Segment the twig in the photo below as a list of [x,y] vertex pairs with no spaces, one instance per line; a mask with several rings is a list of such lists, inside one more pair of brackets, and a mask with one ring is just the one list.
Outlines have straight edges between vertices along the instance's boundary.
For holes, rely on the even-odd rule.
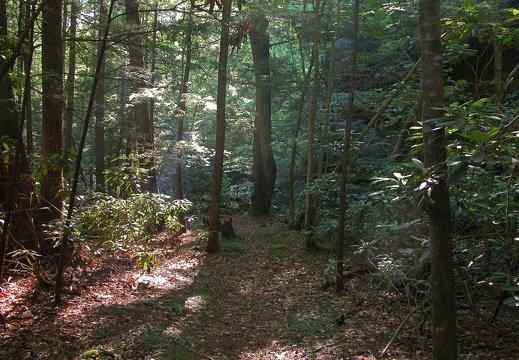
[[414,310],[412,310],[404,319],[400,324],[396,330],[394,334],[386,346],[380,354],[379,357],[380,358],[384,357],[385,354],[397,337],[403,326],[409,319],[412,314],[413,314]]

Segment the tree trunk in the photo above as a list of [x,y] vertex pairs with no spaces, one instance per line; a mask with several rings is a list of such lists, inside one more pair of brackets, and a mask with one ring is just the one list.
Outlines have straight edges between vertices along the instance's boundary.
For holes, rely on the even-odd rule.
[[34,26],[30,23],[30,19],[33,12],[31,2],[26,0],[25,4],[26,8],[25,13],[26,18],[25,27],[30,26],[26,41],[28,49],[27,54],[24,58],[24,66],[26,77],[26,87],[24,99],[25,103],[24,107],[26,127],[26,154],[29,162],[31,157],[34,153],[34,139],[33,132],[32,109],[32,95],[30,90],[32,87],[32,77],[26,75],[31,73],[31,71],[34,48]]
[[42,47],[42,68],[43,72],[42,81],[42,172],[40,195],[42,207],[48,210],[44,212],[44,219],[48,221],[61,218],[63,207],[61,194],[63,190],[62,154],[63,140],[62,136],[64,103],[62,99],[63,89],[64,49],[62,35],[62,0],[50,0],[43,10]]
[[403,89],[406,83],[412,76],[417,69],[418,69],[421,62],[420,58],[415,64],[409,71],[404,78],[398,85],[387,100],[383,103],[379,110],[373,117],[362,131],[357,138],[358,142],[362,141],[364,137],[368,132],[375,124],[380,117],[387,109],[392,102]]
[[[301,72],[303,79],[301,86],[302,90],[299,100],[296,120],[294,128],[294,131],[291,143],[291,152],[289,170],[288,191],[288,197],[289,217],[288,222],[289,226],[294,227],[296,226],[295,205],[295,197],[294,193],[295,181],[295,172],[297,153],[297,143],[301,125],[303,112],[308,94],[308,86],[313,64],[313,57],[310,59],[308,71],[306,69],[301,32],[298,32],[297,37],[298,38],[299,50],[301,61]],[[307,7],[304,7],[304,11]]]
[[445,133],[443,128],[439,127],[434,123],[434,119],[440,118],[444,112],[440,109],[444,99],[440,12],[440,0],[419,0],[420,45],[422,58],[421,90],[424,152],[424,162],[426,167],[434,170],[429,182],[430,186],[427,207],[429,222],[429,245],[431,256],[432,323],[433,329],[433,360],[449,360],[457,358],[457,349],[454,284],[453,273],[453,254],[450,222],[449,188],[446,180],[447,176],[445,141]]
[[258,12],[252,17],[253,28],[250,33],[250,39],[255,72],[256,94],[256,112],[254,128],[253,153],[253,177],[254,187],[252,199],[250,207],[248,211],[248,215],[253,216],[261,216],[269,213],[272,198],[274,192],[277,170],[272,150],[271,141],[271,92],[270,69],[269,46],[268,21],[262,12]]
[[[101,190],[105,183],[105,133],[104,129],[105,109],[105,88],[106,66],[106,60],[103,56],[100,67],[99,76],[95,99],[95,125],[94,129],[95,141],[95,169],[96,189]],[[98,53],[102,51],[103,38],[107,24],[107,20],[108,8],[105,0],[100,0],[98,42]]]
[[67,157],[73,150],[73,127],[74,105],[76,65],[76,41],[77,25],[78,1],[71,1],[70,20],[69,39],[68,44],[69,48],[68,57],[68,72],[65,84],[65,88],[67,96],[64,121],[64,131],[63,135],[64,139],[64,146]]
[[305,219],[304,223],[306,248],[310,250],[317,247],[313,230],[314,219],[309,215],[313,212],[309,210],[314,204],[310,189],[313,179],[313,174],[315,147],[315,122],[318,104],[320,74],[319,59],[320,17],[321,19],[320,8],[321,4],[320,0],[316,0],[314,4],[314,41],[312,54],[313,58],[313,69],[314,73],[313,80],[312,96],[309,110],[307,150],[307,166],[306,185],[305,208]]
[[[181,144],[184,137],[184,122],[187,110],[187,100],[186,98],[189,91],[189,80],[191,68],[192,56],[192,41],[193,19],[194,0],[191,0],[191,5],[190,12],[188,15],[188,23],[186,28],[185,41],[185,64],[180,97],[179,102],[179,111],[177,131],[177,149],[175,163],[175,197],[179,200],[184,198],[183,192],[182,175],[182,157],[183,153]],[[181,211],[178,215],[178,221],[183,227],[181,231],[186,232],[186,225],[185,214]]]
[[220,46],[218,69],[217,111],[216,124],[216,138],[213,179],[212,184],[212,193],[210,213],[208,242],[206,248],[206,252],[215,252],[219,247],[219,234],[218,230],[221,194],[221,188],[223,176],[223,168],[225,141],[226,111],[225,113],[227,80],[227,71],[229,48],[229,23],[231,15],[232,0],[223,0]]
[[[333,31],[332,39],[329,52],[329,66],[327,70],[328,73],[326,79],[326,89],[325,112],[319,152],[318,173],[318,177],[320,180],[326,171],[325,166],[325,162],[327,159],[327,154],[326,145],[328,141],[328,132],[331,110],[331,99],[333,90],[333,86],[332,86],[335,75],[336,45],[340,30],[340,23],[342,10],[340,0],[337,0],[337,9],[335,27]],[[333,11],[332,3],[330,1],[330,11]]]
[[141,191],[154,193],[158,192],[154,157],[151,154],[153,150],[153,124],[151,123],[147,100],[143,93],[146,87],[148,75],[144,65],[144,57],[141,40],[142,34],[140,33],[142,29],[139,14],[139,0],[125,0],[126,20],[135,32],[129,39],[130,77],[135,98],[133,101],[133,112],[136,129],[139,158],[141,166],[149,171],[147,178],[140,183]]
[[[0,128],[0,139],[11,139],[2,146],[6,145],[11,149],[7,155],[9,159],[4,158],[4,153],[0,154],[0,204],[5,212],[3,227],[0,243],[0,279],[3,279],[6,251],[9,246],[8,239],[15,239],[27,248],[39,252],[37,233],[33,222],[37,215],[37,206],[34,195],[35,190],[24,147],[22,142],[23,136],[23,113],[21,119],[18,114],[11,78],[5,77],[0,80]],[[6,1],[0,1],[0,36],[6,36],[8,27]],[[26,69],[31,67],[32,59],[32,52],[25,60]],[[25,87],[24,100],[24,105],[29,97],[29,89]],[[0,58],[0,66],[5,66],[5,61]],[[30,76],[30,72],[26,72],[26,84]]]
[[342,161],[339,201],[339,214],[338,235],[336,257],[337,264],[336,285],[335,292],[342,292],[344,289],[344,249],[346,240],[345,229],[346,207],[347,209],[346,196],[346,188],[347,184],[348,168],[350,161],[350,152],[352,121],[354,106],[354,99],[356,87],[357,69],[357,54],[358,42],[359,20],[359,4],[360,0],[355,0],[354,4],[353,25],[353,40],[351,60],[350,81],[349,88],[348,101],[343,148]]
[[[78,149],[70,193],[70,198],[66,218],[67,224],[71,222],[74,208],[78,185],[79,175],[81,171],[81,163],[84,149],[95,102],[95,98],[103,62],[112,14],[113,8],[116,0],[111,0],[107,14],[107,19],[105,28],[100,43],[93,83],[91,89],[85,114],[85,118]],[[60,246],[60,254],[57,270],[55,292],[55,304],[61,303],[61,294],[63,282],[63,276],[65,268],[65,262],[68,239],[68,234],[65,230],[62,235]]]

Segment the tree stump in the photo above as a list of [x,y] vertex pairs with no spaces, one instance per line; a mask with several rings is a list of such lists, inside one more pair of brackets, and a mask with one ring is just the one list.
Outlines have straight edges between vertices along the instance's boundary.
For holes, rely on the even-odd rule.
[[221,233],[222,237],[230,239],[235,238],[237,237],[234,231],[232,223],[232,218],[228,218],[230,219],[224,221],[222,225]]

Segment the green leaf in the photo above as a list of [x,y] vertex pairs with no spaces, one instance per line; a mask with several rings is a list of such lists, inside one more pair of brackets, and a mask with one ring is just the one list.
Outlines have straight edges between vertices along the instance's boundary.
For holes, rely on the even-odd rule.
[[515,292],[519,292],[519,285],[505,285],[503,288],[503,290],[508,291]]
[[463,161],[456,165],[456,166],[452,172],[450,174],[448,178],[448,183],[452,185],[456,183],[462,179],[466,173],[466,171],[469,165],[469,161]]
[[472,154],[470,158],[473,161],[477,163],[480,163],[484,161],[486,157],[486,156],[483,152],[479,150],[475,150]]
[[481,144],[488,139],[488,136],[482,132],[481,131],[473,130],[468,133],[471,138],[476,142],[480,144]]
[[508,298],[503,301],[503,304],[509,306],[519,306],[519,296],[513,296]]
[[424,164],[418,159],[414,158],[412,158],[411,161],[414,167],[418,169],[423,171],[425,168]]

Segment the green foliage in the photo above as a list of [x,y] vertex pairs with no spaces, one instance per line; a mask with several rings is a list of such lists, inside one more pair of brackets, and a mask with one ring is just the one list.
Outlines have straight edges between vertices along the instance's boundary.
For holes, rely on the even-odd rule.
[[155,251],[149,251],[145,249],[142,250],[135,253],[134,258],[138,260],[138,261],[141,265],[142,269],[149,273],[150,273],[157,264],[158,263],[157,256],[157,252]]
[[178,315],[184,315],[187,311],[187,310],[183,305],[182,303],[173,303],[171,307],[174,312]]
[[[498,109],[488,98],[462,104],[455,102],[445,107],[445,116],[435,120],[435,125],[444,127],[446,133],[448,177],[451,193],[456,280],[479,286],[484,283],[504,289],[515,289],[518,279],[516,274],[519,246],[516,237],[519,215],[517,168],[518,164],[519,135],[512,116],[505,108]],[[427,239],[419,235],[418,226],[425,224],[425,218],[405,218],[411,211],[412,202],[425,205],[420,199],[426,199],[431,169],[426,169],[419,160],[413,159],[407,165],[413,172],[394,172],[389,176],[379,176],[372,185],[380,188],[371,195],[378,200],[380,211],[388,213],[391,220],[377,226],[377,237],[362,241],[357,251],[368,252],[372,259],[382,255],[385,262],[391,258],[391,264],[399,263],[405,268],[419,267],[428,260]],[[382,278],[393,281],[385,273],[381,272]],[[509,304],[515,304],[515,297],[510,297]],[[421,140],[420,136],[412,140]],[[409,203],[404,208],[402,203]],[[395,212],[397,206],[401,208]]]
[[[108,249],[115,251],[123,249],[132,242],[146,237],[164,229],[179,229],[181,225],[177,222],[177,212],[182,211],[187,211],[191,203],[186,200],[172,200],[169,196],[161,194],[134,194],[125,199],[111,196],[103,193],[93,192],[87,197],[82,197],[83,205],[76,216],[76,223],[81,226],[91,242]],[[153,263],[148,255],[141,257],[143,266],[150,267]]]
[[139,162],[139,157],[133,153],[127,156],[121,156],[111,161],[117,164],[111,168],[106,170],[105,173],[106,178],[105,183],[109,191],[114,193],[116,198],[124,198],[134,194],[138,194],[140,185],[148,179],[150,170],[142,166]]

